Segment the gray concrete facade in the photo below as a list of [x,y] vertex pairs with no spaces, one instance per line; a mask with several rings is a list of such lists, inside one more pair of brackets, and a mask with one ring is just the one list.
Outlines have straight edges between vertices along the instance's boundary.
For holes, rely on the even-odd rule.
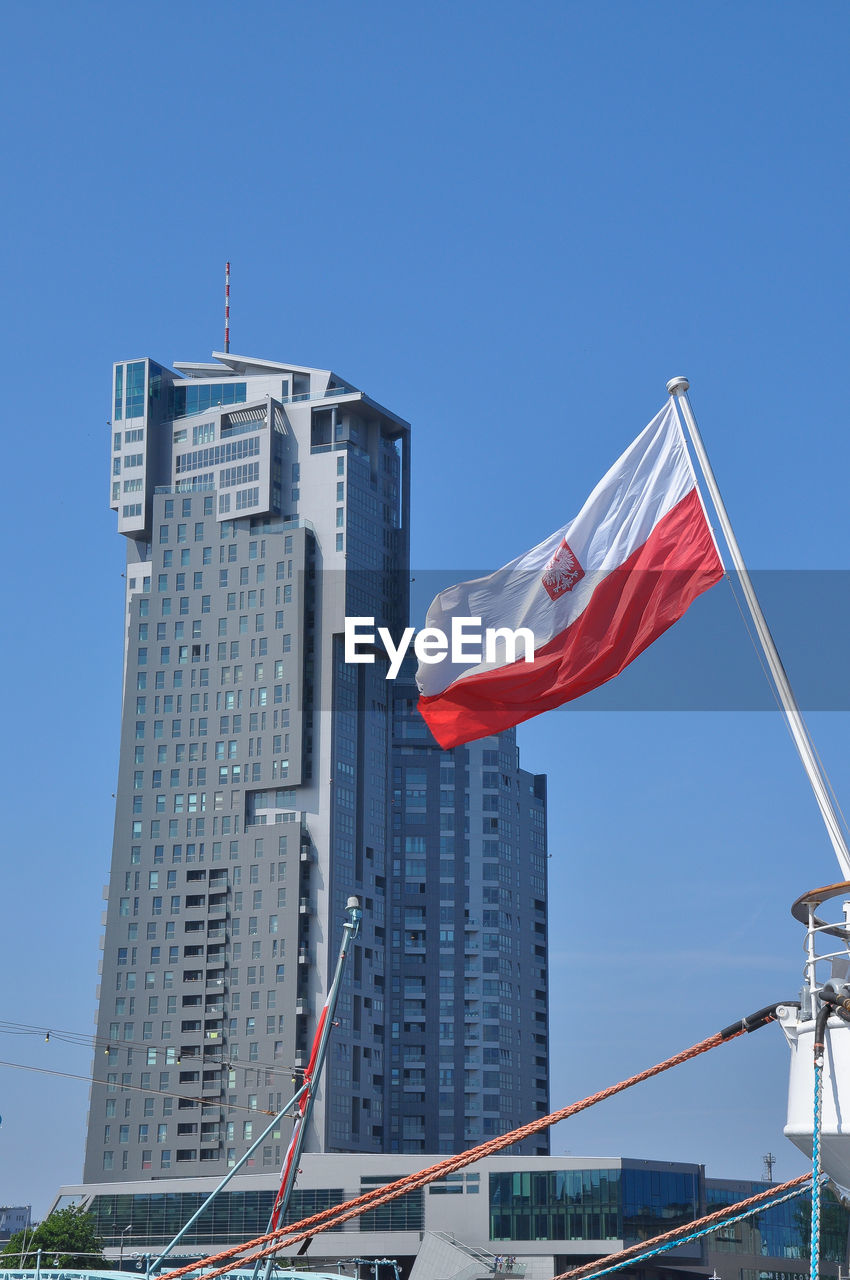
[[[364,922],[340,1001],[341,1043],[362,1045],[366,1066],[358,1080],[337,1068],[334,1110],[319,1093],[309,1143],[317,1148],[381,1150],[384,953],[383,901],[389,737],[385,666],[346,668],[339,644],[347,612],[369,613],[394,630],[407,616],[409,425],[328,372],[222,355],[217,365],[181,365],[177,374],[147,359],[115,365],[109,498],[127,539],[125,677],[114,843],[105,923],[94,1073],[85,1162],[86,1179],[225,1171],[260,1132],[261,1114],[285,1102],[306,1059],[340,938],[345,900],[354,891],[364,899]],[[278,1168],[288,1136],[284,1131],[257,1152],[257,1168]]]
[[[388,681],[383,650],[371,665],[344,661],[344,617],[368,615],[397,634],[409,618],[409,424],[330,372],[218,353],[214,364],[176,364],[177,373],[146,358],[114,366],[109,499],[127,543],[123,703],[113,851],[106,909],[84,1177],[87,1182],[220,1175],[235,1164],[298,1085],[339,947],[346,899],[355,892],[363,903],[363,925],[349,960],[307,1147],[317,1152],[456,1150],[548,1109],[545,780],[520,771],[512,732],[450,753],[437,749],[416,711],[414,686]],[[289,1135],[286,1123],[254,1155],[247,1172],[278,1171]],[[545,1135],[528,1150],[547,1151]]]

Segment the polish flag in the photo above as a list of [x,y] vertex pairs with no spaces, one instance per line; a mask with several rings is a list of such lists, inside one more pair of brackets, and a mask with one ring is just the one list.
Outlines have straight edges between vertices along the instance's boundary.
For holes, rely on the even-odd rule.
[[534,661],[525,661],[521,642],[514,653],[499,640],[489,662],[477,651],[466,661],[420,662],[417,673],[420,711],[437,742],[445,749],[496,733],[576,698],[613,678],[686,612],[691,602],[723,576],[723,565],[705,514],[676,411],[671,400],[603,477],[575,519],[534,548],[487,577],[459,584],[437,595],[428,612],[426,625],[451,635],[453,618],[474,619],[476,633],[489,628],[529,629],[534,635]]

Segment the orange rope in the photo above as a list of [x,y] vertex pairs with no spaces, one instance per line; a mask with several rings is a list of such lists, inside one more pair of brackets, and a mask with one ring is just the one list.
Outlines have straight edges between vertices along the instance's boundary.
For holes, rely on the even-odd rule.
[[[663,1072],[700,1055],[743,1034],[747,1029],[743,1023],[739,1030],[716,1033],[685,1050],[643,1071],[572,1104],[431,1166],[341,1204],[211,1256],[201,1263],[195,1262],[160,1276],[157,1280],[173,1280],[217,1262],[228,1263],[205,1273],[205,1280],[210,1280],[238,1266],[246,1266],[300,1242],[321,1231],[331,1230],[368,1209],[377,1207],[502,1150]],[[263,1245],[268,1246],[245,1258],[237,1257],[246,1251]]]
[[811,1171],[786,1182],[770,1187],[766,1190],[674,1229],[631,1246],[619,1252],[600,1258],[594,1262],[559,1274],[553,1280],[578,1280],[609,1268],[653,1249],[660,1244],[684,1237],[715,1223],[719,1224],[745,1209],[770,1201],[782,1193],[811,1180]]

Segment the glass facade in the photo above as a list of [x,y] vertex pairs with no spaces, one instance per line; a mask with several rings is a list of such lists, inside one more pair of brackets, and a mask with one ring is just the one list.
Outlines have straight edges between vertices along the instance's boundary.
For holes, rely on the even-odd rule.
[[620,1239],[620,1169],[613,1168],[588,1170],[529,1171],[489,1174],[490,1211],[490,1239],[495,1240],[548,1239],[556,1240]]
[[698,1173],[674,1172],[656,1168],[630,1168],[624,1163],[622,1171],[622,1238],[627,1245],[646,1239],[691,1221],[700,1215],[700,1190]]
[[126,419],[143,417],[145,412],[145,361],[131,362],[126,366],[127,374],[126,397],[124,409],[124,415]]
[[[421,1231],[424,1226],[423,1188],[418,1188],[405,1195],[360,1215],[357,1221],[361,1232],[388,1231]],[[365,1194],[380,1186],[385,1185],[395,1180],[395,1176],[361,1177],[361,1194]]]
[[206,411],[213,406],[227,405],[246,402],[247,383],[230,381],[222,384],[208,385],[177,384],[173,388],[173,418],[189,416]]
[[[120,1246],[125,1228],[132,1240],[154,1246],[167,1244],[205,1200],[207,1192],[95,1195],[90,1208],[96,1231],[107,1247]],[[223,1192],[183,1238],[184,1246],[238,1243],[266,1232],[276,1192],[272,1190]],[[364,1231],[421,1231],[424,1226],[423,1192],[421,1188],[361,1216],[349,1229]],[[359,1193],[352,1188],[294,1188],[284,1223],[293,1223],[352,1198]],[[362,1194],[395,1180],[395,1176],[362,1178],[359,1190]]]
[[[709,1238],[709,1247],[712,1252],[794,1259],[806,1259],[809,1253],[811,1214],[811,1195],[807,1193],[715,1232]],[[829,1190],[825,1190],[822,1200],[821,1219],[821,1256],[825,1260],[837,1263],[844,1261],[847,1247],[848,1229],[848,1214]],[[769,1187],[766,1182],[721,1182],[709,1179],[706,1186],[707,1212],[712,1212],[728,1204],[736,1203]],[[772,1280],[773,1273],[742,1273],[741,1280],[756,1280],[757,1275]],[[783,1280],[789,1280],[796,1272],[776,1273]]]
[[122,420],[123,412],[123,380],[124,366],[120,364],[115,367],[114,396],[114,409],[113,420],[117,422]]
[[[393,687],[393,751],[390,801],[392,852],[388,865],[391,969],[388,982],[389,1043],[386,1105],[389,1149],[408,1153],[457,1151],[548,1111],[548,997],[546,899],[546,777],[520,770],[514,730],[447,751],[438,748],[417,710],[418,692],[408,663]],[[548,1154],[548,1130],[529,1137],[515,1154]]]
[[699,1172],[669,1172],[659,1169],[623,1168],[576,1170],[532,1171],[490,1174],[490,1239],[495,1240],[624,1240],[627,1245],[696,1219],[700,1209]]
[[[183,1192],[136,1195],[96,1195],[90,1207],[97,1235],[103,1238],[106,1246],[121,1245],[121,1231],[129,1227],[131,1240],[144,1242],[146,1246],[166,1245],[206,1198],[207,1192]],[[215,1242],[235,1244],[265,1231],[274,1201],[275,1191],[258,1191],[223,1193],[182,1240],[185,1245],[207,1245]]]

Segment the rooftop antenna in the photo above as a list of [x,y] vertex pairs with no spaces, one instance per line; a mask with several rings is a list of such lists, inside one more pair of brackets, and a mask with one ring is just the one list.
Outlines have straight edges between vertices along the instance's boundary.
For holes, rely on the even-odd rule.
[[776,1162],[776,1157],[771,1153],[766,1153],[763,1158],[765,1180],[769,1183],[773,1184],[773,1172]]
[[230,261],[226,262],[225,281],[225,332],[224,349],[225,353],[229,353],[230,347]]

